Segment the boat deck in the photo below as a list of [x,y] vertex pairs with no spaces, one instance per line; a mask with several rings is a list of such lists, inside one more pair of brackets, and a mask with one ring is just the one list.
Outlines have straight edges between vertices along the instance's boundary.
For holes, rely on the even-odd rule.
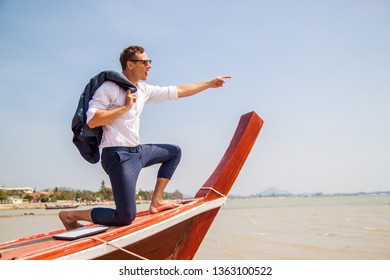
[[[0,243],[0,260],[25,259],[55,259],[64,256],[64,251],[68,255],[83,251],[94,246],[103,244],[110,245],[110,241],[119,239],[132,233],[140,233],[141,230],[166,221],[171,218],[186,212],[196,207],[201,206],[204,202],[203,198],[182,201],[179,207],[158,213],[152,214],[148,211],[137,212],[137,216],[131,225],[120,227],[110,227],[107,231],[94,235],[73,240],[60,240],[53,238],[53,236],[66,231],[65,229],[53,231],[48,233],[40,234],[11,241]],[[144,259],[145,257],[141,256],[134,252],[124,252],[132,255],[137,259]],[[158,231],[157,227],[154,227],[156,234]],[[86,226],[94,226],[94,224],[90,224]],[[147,233],[150,234],[150,229]]]

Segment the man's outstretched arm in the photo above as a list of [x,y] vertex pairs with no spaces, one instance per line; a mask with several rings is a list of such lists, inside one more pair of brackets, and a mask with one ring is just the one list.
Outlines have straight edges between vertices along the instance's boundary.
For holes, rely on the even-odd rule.
[[177,86],[177,90],[178,96],[179,98],[191,96],[208,89],[211,88],[215,88],[222,87],[225,82],[225,79],[228,79],[232,77],[230,76],[220,76],[218,77],[213,79],[209,81],[202,82],[194,84],[188,84]]

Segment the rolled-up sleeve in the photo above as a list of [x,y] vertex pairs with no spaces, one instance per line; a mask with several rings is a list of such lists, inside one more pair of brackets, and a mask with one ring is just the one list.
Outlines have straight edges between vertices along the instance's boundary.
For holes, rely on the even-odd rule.
[[178,99],[177,87],[175,86],[168,86],[164,87],[148,85],[144,85],[146,86],[147,100],[148,103],[160,103]]
[[106,82],[102,84],[102,86],[97,89],[89,103],[88,109],[86,114],[87,116],[87,123],[92,119],[95,114],[97,110],[107,110],[112,102],[115,92],[117,91],[114,84],[111,82]]

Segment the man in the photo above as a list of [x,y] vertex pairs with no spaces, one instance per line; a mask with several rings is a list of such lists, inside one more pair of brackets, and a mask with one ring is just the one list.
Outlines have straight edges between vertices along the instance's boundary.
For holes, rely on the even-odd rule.
[[130,224],[136,217],[136,184],[138,176],[142,168],[155,164],[161,164],[158,172],[157,179],[150,206],[150,212],[155,213],[177,207],[177,204],[167,202],[162,199],[164,191],[180,161],[181,151],[178,146],[162,144],[141,144],[139,133],[140,116],[145,103],[164,102],[194,95],[207,89],[222,87],[229,76],[220,76],[209,81],[178,86],[161,87],[139,82],[147,80],[148,73],[151,68],[151,61],[143,48],[139,46],[131,46],[123,50],[120,56],[120,61],[124,76],[137,88],[137,92],[126,91],[113,82],[107,81],[100,86],[89,103],[89,108],[87,112],[87,123],[90,128],[103,126],[103,136],[100,146],[102,150],[101,161],[103,168],[110,177],[116,208],[96,208],[87,210],[61,211],[59,216],[67,231],[82,226],[78,221],[86,221],[109,226],[121,226]]

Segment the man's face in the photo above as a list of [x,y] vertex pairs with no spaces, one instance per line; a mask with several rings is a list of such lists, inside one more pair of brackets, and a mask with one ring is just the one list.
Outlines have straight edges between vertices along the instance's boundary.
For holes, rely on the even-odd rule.
[[139,61],[132,61],[132,72],[135,78],[136,76],[137,80],[146,80],[148,76],[148,72],[151,67],[151,65],[152,64],[148,63],[145,65],[144,61],[149,60],[149,58],[146,52],[142,53],[137,53],[136,56],[135,60],[141,60]]

